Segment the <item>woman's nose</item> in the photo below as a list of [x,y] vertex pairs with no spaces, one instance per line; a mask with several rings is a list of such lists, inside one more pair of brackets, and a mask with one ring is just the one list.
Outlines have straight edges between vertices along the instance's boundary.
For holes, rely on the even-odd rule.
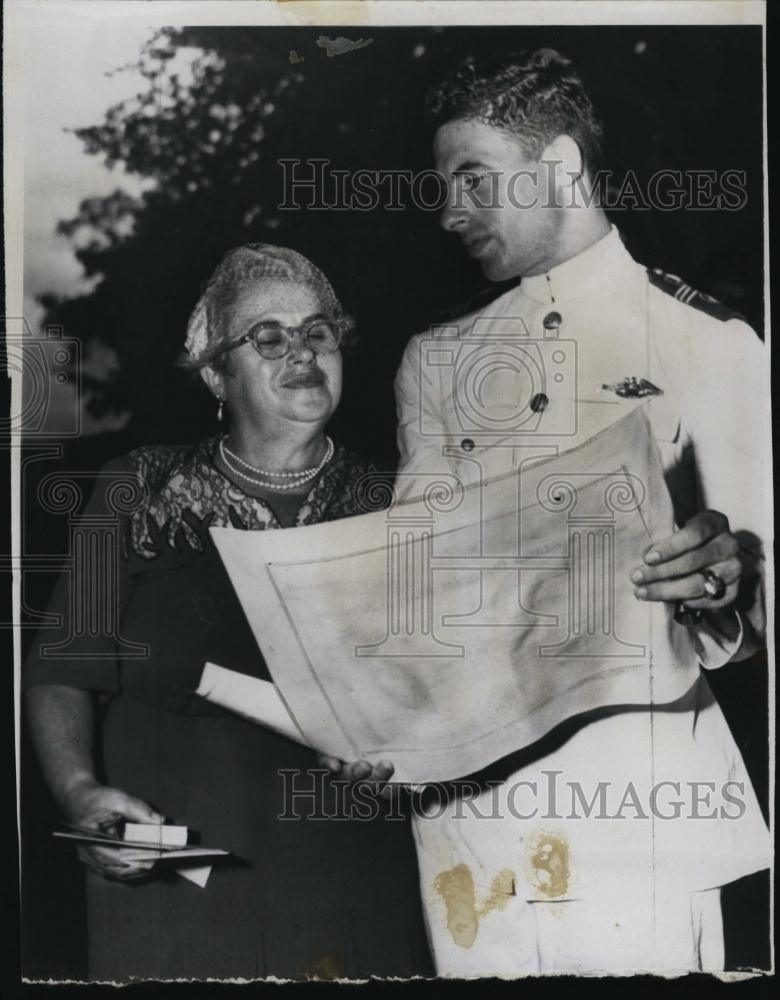
[[315,353],[308,344],[300,331],[296,331],[291,335],[289,352],[290,360],[294,363],[310,363],[315,357]]

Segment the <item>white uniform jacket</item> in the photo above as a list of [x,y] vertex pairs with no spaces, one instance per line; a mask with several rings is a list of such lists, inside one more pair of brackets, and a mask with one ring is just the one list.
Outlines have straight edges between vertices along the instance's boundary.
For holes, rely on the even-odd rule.
[[[691,898],[769,865],[769,837],[743,763],[721,711],[703,677],[675,706],[636,712],[599,712],[580,719],[564,737],[527,749],[501,784],[415,822],[424,903],[434,952],[441,974],[476,975],[614,968],[678,968],[701,967],[701,928],[691,931],[703,908]],[[722,510],[745,548],[771,551],[769,400],[768,362],[760,339],[740,318],[723,318],[722,307],[671,276],[652,273],[632,259],[614,229],[593,246],[543,275],[530,277],[480,311],[417,336],[409,343],[396,379],[400,448],[399,491],[406,496],[419,492],[430,475],[454,474],[465,483],[507,472],[529,457],[563,453],[616,421],[636,402],[609,389],[632,375],[662,390],[648,408],[652,432],[659,446],[678,526],[702,509]],[[749,654],[761,641],[765,623],[763,595],[749,594],[742,610],[706,616],[693,637],[702,667],[713,668]],[[576,942],[590,922],[602,948]],[[600,793],[606,795],[607,808],[581,809],[579,794],[601,806]],[[567,917],[585,904],[589,915],[566,928]],[[517,337],[522,338],[524,363],[518,364]]]

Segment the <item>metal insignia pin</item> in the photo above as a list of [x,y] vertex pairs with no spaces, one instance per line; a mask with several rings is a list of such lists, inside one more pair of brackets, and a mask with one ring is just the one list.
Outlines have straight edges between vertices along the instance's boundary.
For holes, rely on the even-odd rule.
[[659,395],[663,394],[663,390],[658,387],[648,380],[643,378],[638,379],[634,376],[624,378],[622,381],[612,384],[603,384],[602,389],[613,392],[623,398],[640,398]]

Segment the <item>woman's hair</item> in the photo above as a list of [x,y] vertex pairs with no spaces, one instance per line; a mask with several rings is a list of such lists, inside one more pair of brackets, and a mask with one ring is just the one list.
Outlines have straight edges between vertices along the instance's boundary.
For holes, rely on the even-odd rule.
[[431,89],[426,100],[427,117],[434,130],[455,119],[474,120],[500,128],[519,140],[527,156],[537,161],[546,145],[559,135],[569,135],[578,143],[588,169],[592,171],[598,167],[601,155],[603,131],[586,88],[572,63],[552,48],[481,58],[469,57],[460,64],[452,75]]
[[226,321],[233,301],[239,291],[257,282],[270,279],[284,280],[313,291],[328,316],[338,323],[342,331],[342,348],[351,344],[354,321],[345,314],[330,283],[322,272],[304,256],[291,249],[263,243],[251,243],[228,251],[209,280],[189,320],[184,348],[178,362],[181,366],[190,370],[198,370],[208,365],[219,370],[224,367],[224,350],[229,341]]

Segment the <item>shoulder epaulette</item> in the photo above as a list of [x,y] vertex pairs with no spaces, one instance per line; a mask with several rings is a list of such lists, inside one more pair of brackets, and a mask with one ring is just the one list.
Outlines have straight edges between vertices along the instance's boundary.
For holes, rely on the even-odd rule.
[[696,290],[684,282],[679,276],[665,272],[659,268],[647,268],[648,278],[653,285],[679,301],[724,322],[733,319],[746,320],[743,315],[727,306],[708,294]]

